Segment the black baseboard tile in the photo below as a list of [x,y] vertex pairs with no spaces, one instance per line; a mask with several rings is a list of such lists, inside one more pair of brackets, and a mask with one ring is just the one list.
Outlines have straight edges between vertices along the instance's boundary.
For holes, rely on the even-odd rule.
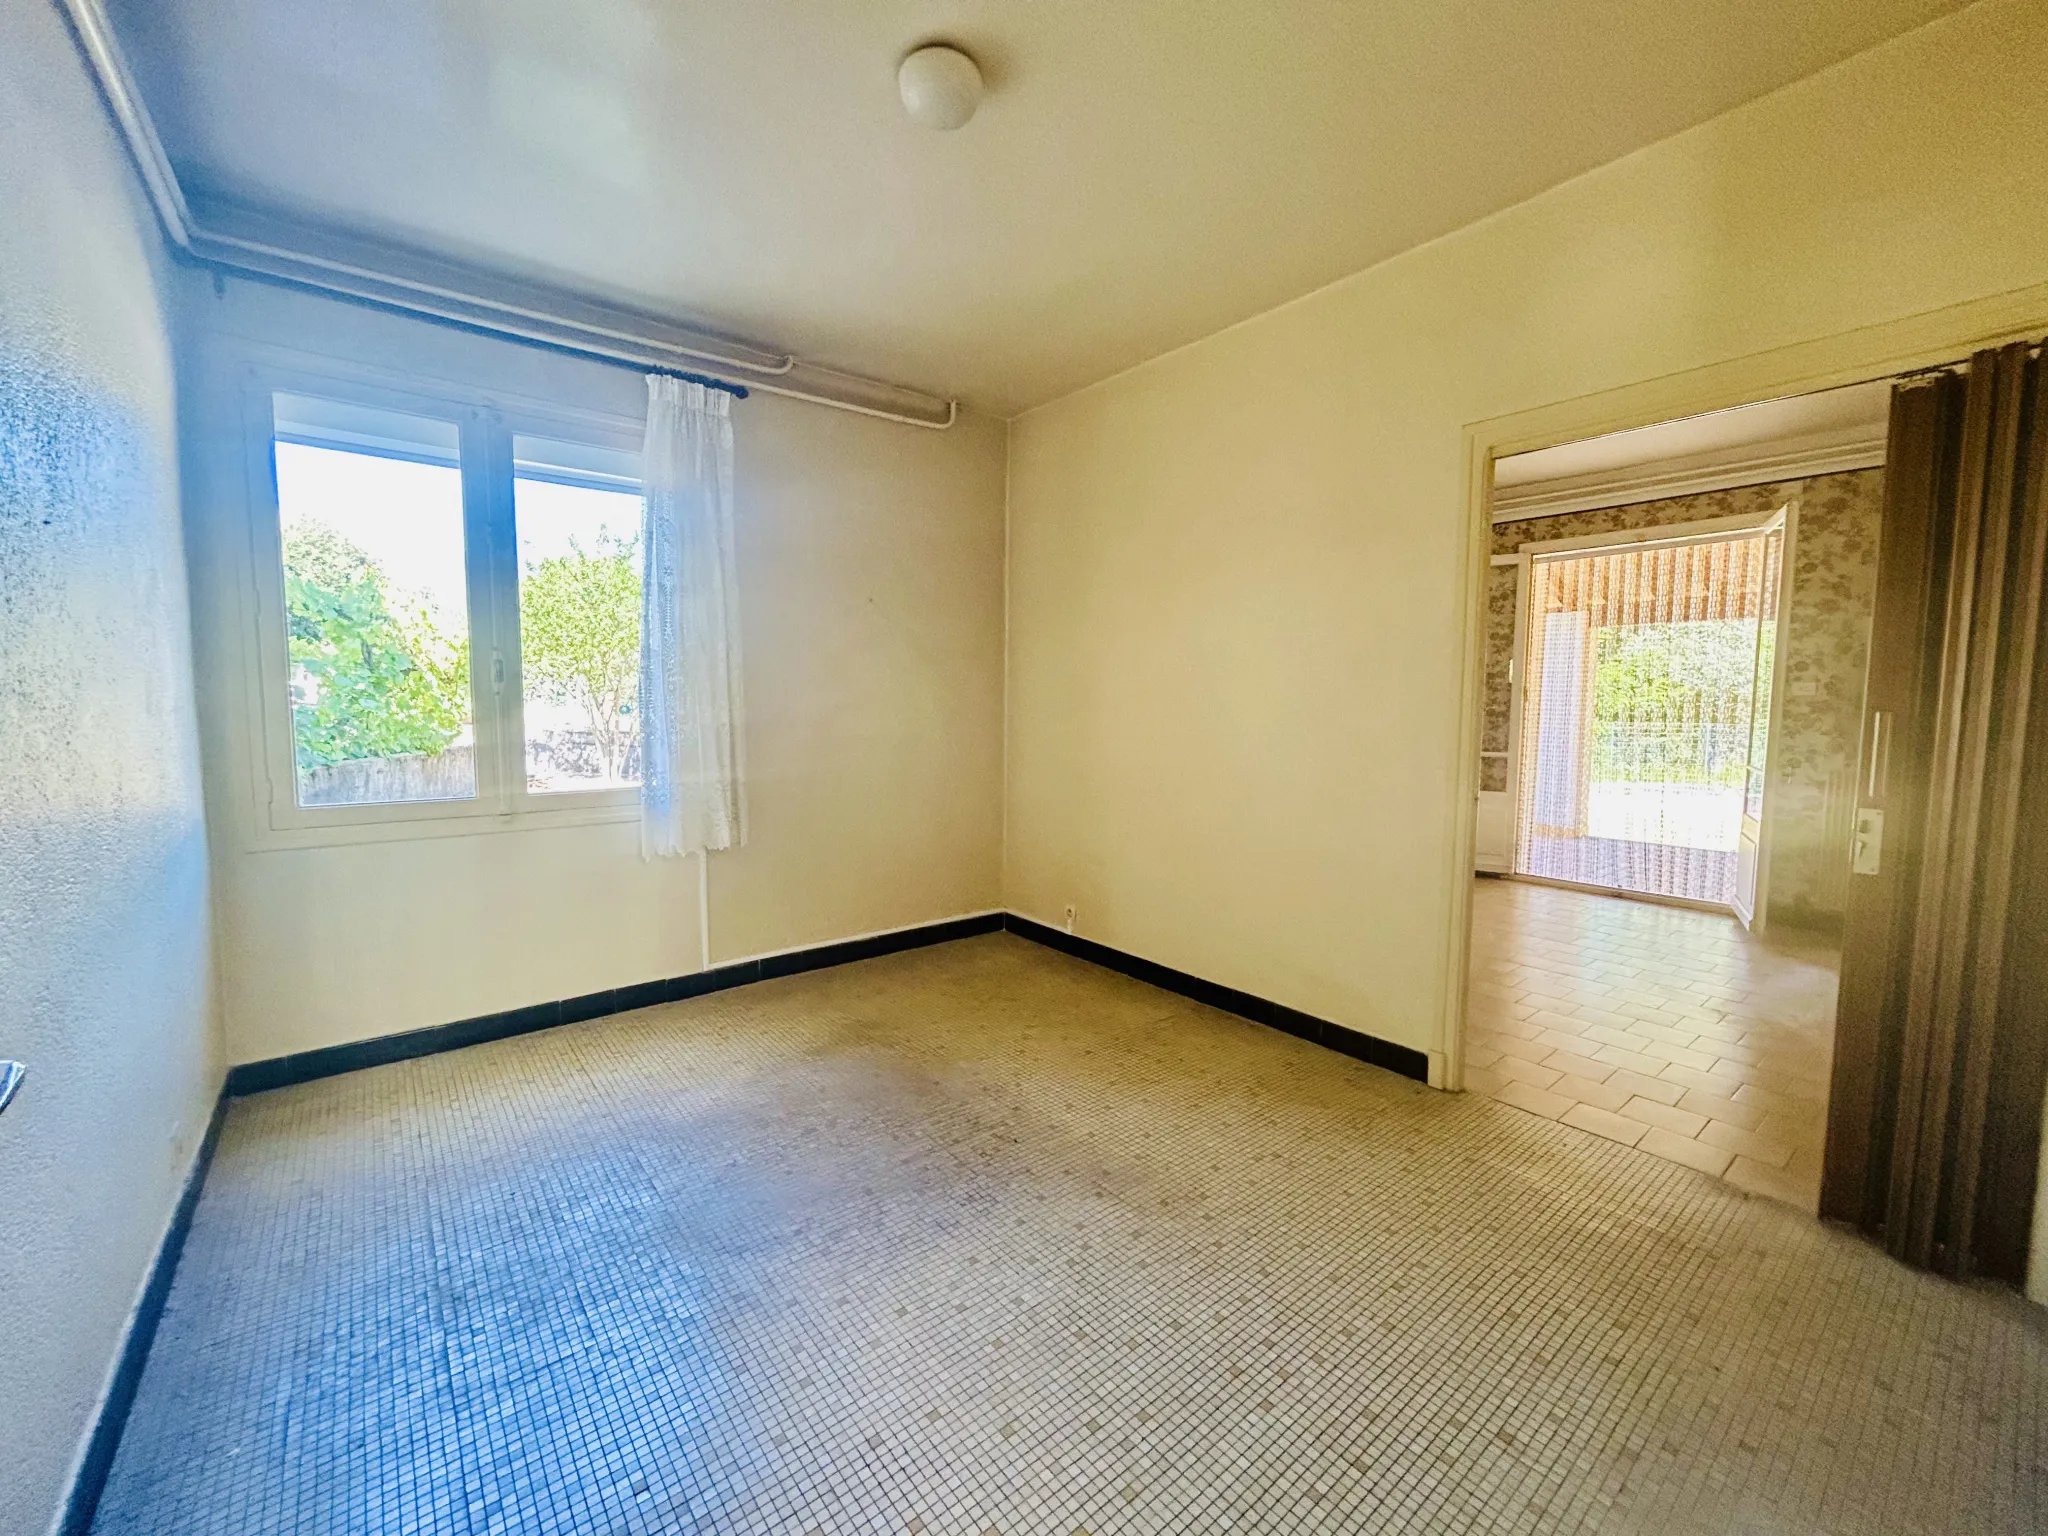
[[[658,1005],[669,1000],[668,983],[665,979],[620,987],[605,995],[609,1005],[603,1012],[625,1012]],[[565,1003],[565,1023],[570,1021]],[[595,1012],[585,1017],[598,1017]]]
[[1005,915],[1000,912],[993,912],[791,951],[758,960],[764,979],[868,959],[1003,930]]
[[54,1536],[88,1536],[164,1310],[223,1125],[228,1098],[225,1092],[217,1099],[146,1278],[56,1527]]
[[1223,985],[1011,913],[1003,924],[1011,933],[1115,971],[1145,983],[1284,1032],[1419,1082],[1428,1082],[1428,1058],[1424,1052],[1389,1042],[1246,992]]
[[780,976],[790,975],[1001,930],[1005,914],[993,912],[733,963],[708,970],[601,991],[405,1032],[243,1064],[229,1070],[225,1092],[232,1098],[668,1002],[679,1001]]
[[[564,1001],[558,1000],[410,1031],[305,1051],[236,1066],[228,1072],[225,1093],[237,1097],[551,1028],[564,1022]],[[594,1003],[611,995],[603,993],[566,1001],[571,1004]],[[593,1017],[616,1010],[605,1005],[578,1017]]]
[[761,979],[759,961],[745,961],[668,979],[665,985],[667,1001],[679,1001],[756,982]]
[[238,1065],[228,1075],[226,1094],[236,1097],[667,1002],[679,1001],[757,982],[1003,930],[1103,966],[1143,982],[1271,1027],[1419,1081],[1427,1081],[1426,1055],[1285,1006],[1024,918],[996,912],[817,946],[664,979],[562,999],[417,1030]]

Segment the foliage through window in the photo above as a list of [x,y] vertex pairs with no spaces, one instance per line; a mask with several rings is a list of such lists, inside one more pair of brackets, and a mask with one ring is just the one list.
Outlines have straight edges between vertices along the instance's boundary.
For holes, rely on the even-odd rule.
[[[501,418],[450,404],[448,418],[363,402],[393,398],[370,390],[349,401],[284,391],[269,396],[290,733],[291,813],[355,811],[353,820],[520,811],[629,802],[640,777],[638,698],[642,570],[639,459],[626,424],[590,431],[604,443],[515,432]],[[270,761],[283,768],[282,742]]]
[[282,545],[296,795],[302,807],[473,798],[477,788],[471,701],[463,503],[458,430],[450,423],[280,394],[276,399],[275,471]]
[[526,784],[531,793],[637,785],[640,773],[637,705],[641,612],[641,503],[634,455],[519,435],[514,438],[514,512],[518,538],[520,643]]

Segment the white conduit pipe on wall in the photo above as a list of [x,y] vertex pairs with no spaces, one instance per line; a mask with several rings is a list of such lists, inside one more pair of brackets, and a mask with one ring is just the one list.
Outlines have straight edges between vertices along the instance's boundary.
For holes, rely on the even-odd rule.
[[[320,240],[297,230],[289,243],[201,227],[196,221],[122,55],[99,0],[59,0],[170,242],[197,261],[278,279],[636,368],[729,370],[736,385],[911,426],[944,431],[957,419],[957,403],[907,388],[807,363],[793,357],[582,300],[542,293],[461,269],[387,253],[343,255],[332,241],[329,254],[310,248]],[[480,291],[489,285],[520,300]],[[440,281],[422,274],[430,266]]]

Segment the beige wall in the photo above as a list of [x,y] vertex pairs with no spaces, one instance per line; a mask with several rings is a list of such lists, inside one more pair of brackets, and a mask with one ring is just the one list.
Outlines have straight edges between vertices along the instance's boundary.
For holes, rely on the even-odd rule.
[[[278,344],[501,395],[635,417],[645,410],[641,375],[255,283],[190,278],[180,312],[190,342],[186,444],[201,704],[218,876],[224,1017],[230,1061],[249,1061],[693,971],[700,961],[695,861],[642,862],[633,820],[282,848],[261,834],[266,782],[252,737],[247,496],[234,369],[254,344]],[[1003,427],[970,414],[948,433],[925,432],[758,394],[735,407],[738,541],[747,691],[751,845],[710,859],[709,884],[713,963],[993,908],[999,904]]]
[[144,1278],[205,1130],[221,1076],[210,994],[207,870],[175,460],[173,371],[162,306],[156,230],[55,6],[0,6],[0,533],[0,1056],[26,1061],[30,1074],[0,1128],[0,1536],[45,1532],[63,1499]]
[[1973,8],[1318,293],[1026,415],[1012,425],[1007,904],[1044,919],[1075,903],[1079,933],[1409,1045],[1441,1052],[1459,867],[1463,655],[1474,533],[1466,512],[1464,427],[2048,280],[2048,92],[2048,6],[2002,1]]

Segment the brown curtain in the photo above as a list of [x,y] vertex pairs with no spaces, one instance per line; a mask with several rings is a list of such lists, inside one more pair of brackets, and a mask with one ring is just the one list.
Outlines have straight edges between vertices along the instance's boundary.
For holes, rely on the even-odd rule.
[[1975,355],[1966,370],[1903,383],[1893,393],[1885,516],[1858,787],[1861,854],[1850,884],[1822,1213],[1860,1226],[1906,1262],[1960,1276],[1978,1272],[2018,1282],[2024,1276],[2048,1052],[2048,779],[2048,680],[2043,679],[2043,585],[2048,566],[2048,412],[2041,408],[2041,363],[2021,344]]

